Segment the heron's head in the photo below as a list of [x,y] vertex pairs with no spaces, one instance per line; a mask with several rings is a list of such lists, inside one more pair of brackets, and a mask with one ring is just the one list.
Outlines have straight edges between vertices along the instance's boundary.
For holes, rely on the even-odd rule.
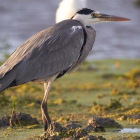
[[103,14],[97,11],[92,10],[90,9],[84,8],[80,10],[71,18],[77,20],[78,20],[82,22],[83,22],[84,25],[89,25],[102,22],[106,22],[117,21],[126,21],[131,20],[126,18],[110,15],[104,14]]

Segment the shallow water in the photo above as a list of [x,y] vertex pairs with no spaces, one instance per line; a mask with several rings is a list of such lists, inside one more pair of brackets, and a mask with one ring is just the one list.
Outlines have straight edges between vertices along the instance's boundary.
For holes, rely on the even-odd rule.
[[[118,58],[140,58],[140,17],[140,8],[136,8],[134,4],[134,0],[105,0],[107,1],[101,0],[87,0],[87,4],[89,8],[97,10],[103,13],[121,16],[126,17],[133,20],[126,22],[103,23],[99,24],[93,26],[96,31],[97,35],[93,50],[88,58],[91,60],[95,59]],[[55,24],[55,13],[59,3],[62,0],[39,0],[41,1],[35,0],[0,0],[0,41],[6,37],[8,42],[12,47],[11,52],[13,51],[32,35],[42,30]]]
[[140,129],[136,128],[125,128],[121,130],[120,133],[140,133]]

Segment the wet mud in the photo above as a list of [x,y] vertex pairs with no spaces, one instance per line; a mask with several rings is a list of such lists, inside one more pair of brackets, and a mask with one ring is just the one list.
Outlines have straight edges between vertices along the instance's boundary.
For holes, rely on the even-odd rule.
[[65,123],[63,128],[58,122],[54,122],[52,123],[50,128],[46,131],[44,136],[43,137],[39,137],[39,139],[48,140],[80,140],[78,139],[85,140],[107,140],[101,136],[97,136],[89,135],[90,132],[105,132],[105,128],[121,128],[121,125],[116,122],[115,121],[115,120],[108,118],[93,118],[93,117],[88,120],[88,125],[86,127],[82,127],[82,126],[79,122],[75,122],[73,121],[66,124]]
[[6,116],[6,115],[0,118],[0,128],[6,128],[10,126],[17,126],[20,125],[18,126],[22,125],[20,126],[27,125],[31,125],[38,124],[38,122],[36,118],[31,117],[31,115],[29,114],[27,114],[19,112],[20,113],[14,113],[12,117],[11,118],[11,114],[10,116]]
[[101,136],[96,136],[98,137],[90,135],[89,135],[87,130],[80,125],[75,122],[71,122],[67,124],[65,124],[65,127],[62,127],[59,123],[55,122],[54,121],[51,125],[50,129],[48,129],[43,137],[38,137],[38,139],[43,140],[80,140],[78,139],[85,140],[107,140]]

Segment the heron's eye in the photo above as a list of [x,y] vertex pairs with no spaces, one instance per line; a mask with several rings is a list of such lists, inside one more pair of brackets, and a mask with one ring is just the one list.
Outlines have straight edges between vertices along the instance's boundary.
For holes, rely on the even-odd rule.
[[91,14],[92,18],[96,18],[96,14],[94,13]]
[[94,13],[91,14],[92,18],[96,18],[96,14]]

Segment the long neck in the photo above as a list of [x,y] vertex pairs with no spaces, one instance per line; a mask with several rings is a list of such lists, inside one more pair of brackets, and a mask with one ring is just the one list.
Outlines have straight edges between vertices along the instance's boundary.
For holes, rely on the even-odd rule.
[[90,26],[90,25],[88,21],[88,16],[86,15],[75,14],[73,18],[71,19],[76,20],[80,21],[86,28],[86,26]]

